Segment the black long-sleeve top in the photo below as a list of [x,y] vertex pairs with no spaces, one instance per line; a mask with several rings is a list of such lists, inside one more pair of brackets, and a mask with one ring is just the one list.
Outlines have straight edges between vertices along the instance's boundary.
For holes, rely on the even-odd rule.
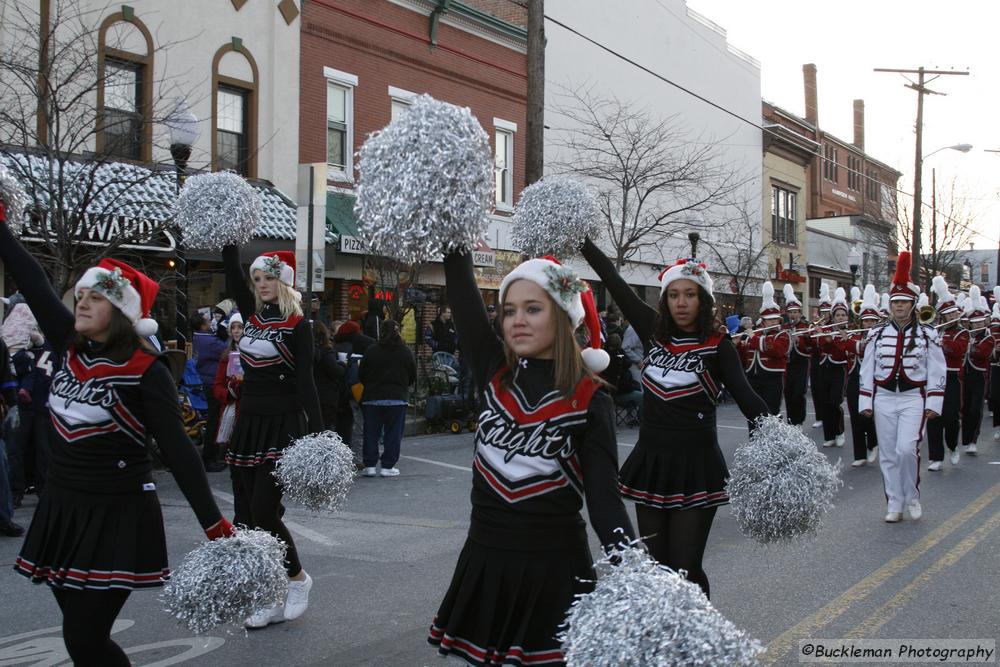
[[221,514],[212,495],[201,461],[183,426],[176,388],[163,358],[140,349],[124,362],[102,358],[100,345],[93,344],[79,351],[73,344],[75,317],[58,298],[41,267],[12,235],[6,224],[0,224],[0,257],[9,271],[14,275],[46,338],[63,361],[52,382],[49,401],[53,427],[50,436],[50,482],[57,486],[90,493],[139,493],[152,487],[152,460],[144,445],[147,436],[154,438],[170,465],[173,475],[204,529],[220,522]]
[[635,535],[617,488],[618,463],[612,398],[591,379],[581,380],[572,398],[559,397],[554,390],[554,369],[552,360],[520,359],[510,388],[503,387],[499,379],[506,366],[503,344],[495,335],[474,277],[471,255],[450,254],[444,261],[448,297],[464,354],[477,386],[483,390],[485,404],[477,430],[472,493],[473,519],[469,538],[489,546],[523,549],[545,549],[567,545],[571,533],[584,524],[579,514],[585,496],[590,520],[602,545],[610,546]]
[[255,313],[255,301],[239,261],[239,253],[236,245],[223,248],[227,293],[235,300],[241,313],[253,313],[246,321],[239,347],[244,374],[240,407],[241,415],[275,415],[305,410],[311,432],[323,431],[323,422],[313,372],[314,342],[310,322],[300,315],[284,317],[275,303],[268,303]]
[[715,427],[716,404],[723,384],[728,390],[748,420],[768,414],[767,406],[748,383],[738,354],[728,334],[711,333],[703,340],[695,334],[678,335],[669,341],[656,341],[654,331],[658,311],[638,297],[618,273],[613,264],[596,245],[587,238],[582,249],[583,256],[598,275],[626,319],[630,322],[643,344],[645,352],[642,375],[643,395],[643,419],[640,428],[640,441],[652,444],[678,430],[689,431]]

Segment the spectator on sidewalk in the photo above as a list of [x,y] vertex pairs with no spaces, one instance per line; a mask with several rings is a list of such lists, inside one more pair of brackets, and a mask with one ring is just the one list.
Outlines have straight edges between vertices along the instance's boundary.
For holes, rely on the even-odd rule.
[[41,496],[47,477],[49,454],[49,432],[51,420],[48,407],[49,389],[54,372],[58,369],[59,359],[40,331],[31,332],[31,346],[14,353],[11,362],[17,379],[19,412],[18,427],[14,429],[8,442],[12,494],[14,508],[20,507],[25,493],[35,493]]
[[359,405],[352,394],[352,385],[358,373],[357,368],[366,350],[375,343],[374,339],[362,333],[360,324],[353,320],[347,320],[336,329],[334,337],[334,347],[347,366],[345,377],[345,387],[341,394],[338,406],[336,431],[355,454],[357,463],[360,467],[362,444],[360,434],[355,435],[355,424],[360,429],[362,422]]
[[[220,406],[219,425],[216,435],[215,442],[220,451],[227,450],[239,412],[239,405],[244,375],[238,346],[243,333],[244,323],[241,314],[235,311],[224,324],[230,341],[219,362],[211,392],[215,400]],[[249,495],[243,487],[235,465],[229,467],[234,499],[234,525],[251,525],[251,514],[249,504]]]
[[628,425],[637,425],[641,419],[642,397],[641,387],[634,382],[629,369],[631,365],[622,347],[621,337],[616,333],[612,333],[607,336],[605,351],[609,354],[610,360],[608,367],[599,375],[612,386],[608,389],[616,406],[629,408],[634,414],[634,423]]
[[16,411],[16,383],[12,376],[10,368],[10,360],[5,342],[0,338],[0,422],[2,426],[0,430],[0,536],[13,537],[19,537],[24,534],[24,528],[13,521],[13,514],[14,510],[10,486],[10,478],[5,443],[5,437],[10,429],[9,426],[12,420],[11,410]]
[[345,390],[346,363],[339,362],[331,341],[329,331],[322,322],[313,321],[314,345],[314,355],[313,372],[318,394],[325,430],[336,430],[337,420],[337,415],[341,392]]
[[[403,342],[399,332],[399,324],[387,319],[382,326],[382,334],[378,342],[367,350],[359,368],[359,378],[364,387],[361,403],[364,420],[363,475],[373,478],[377,473],[376,466],[381,459],[381,477],[392,477],[400,474],[397,467],[404,428],[409,388],[416,380],[416,363],[412,352]],[[383,452],[379,457],[379,440],[383,440]]]
[[192,332],[192,345],[196,369],[204,387],[207,404],[207,422],[202,451],[202,457],[205,470],[209,472],[219,472],[226,469],[226,464],[219,460],[219,449],[216,442],[220,413],[222,407],[216,399],[212,390],[220,360],[227,348],[226,340],[228,333],[224,327],[218,327],[215,334],[211,330],[209,319],[199,311],[191,316],[189,324]]
[[451,309],[446,306],[439,309],[438,315],[425,332],[425,341],[434,352],[445,352],[455,355],[458,349],[458,337],[452,317]]
[[636,385],[641,384],[641,368],[645,353],[642,341],[630,323],[625,330],[622,340],[622,349],[630,363],[629,370],[633,380]]

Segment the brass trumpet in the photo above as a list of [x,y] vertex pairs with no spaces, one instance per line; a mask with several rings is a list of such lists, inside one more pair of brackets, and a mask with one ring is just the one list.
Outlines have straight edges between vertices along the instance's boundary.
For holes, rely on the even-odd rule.
[[920,308],[917,313],[917,318],[919,323],[929,325],[937,318],[937,314],[935,308],[929,305],[927,305]]
[[862,308],[862,299],[857,299],[852,302],[850,308],[851,312],[853,313],[855,317],[860,317],[861,312]]

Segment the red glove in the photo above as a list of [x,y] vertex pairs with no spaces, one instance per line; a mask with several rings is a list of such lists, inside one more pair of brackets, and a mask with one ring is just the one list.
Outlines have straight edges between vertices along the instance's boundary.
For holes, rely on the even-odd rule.
[[213,540],[225,537],[232,537],[236,532],[234,527],[230,521],[223,516],[220,520],[205,530],[205,533],[209,540]]

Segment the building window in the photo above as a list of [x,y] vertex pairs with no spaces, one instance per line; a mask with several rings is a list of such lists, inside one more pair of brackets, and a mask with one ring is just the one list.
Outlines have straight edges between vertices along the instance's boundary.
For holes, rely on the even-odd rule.
[[982,262],[980,269],[980,282],[984,283],[988,283],[990,280],[990,266],[988,262]]
[[493,118],[495,130],[495,190],[496,208],[503,210],[513,210],[513,204],[514,137],[518,126],[512,122],[497,118]]
[[219,86],[216,98],[216,167],[220,170],[230,170],[245,176],[249,175],[248,166],[249,147],[248,134],[248,92],[237,88]]
[[822,280],[817,277],[809,277],[809,298],[812,300],[817,300],[819,299]]
[[417,95],[416,93],[392,86],[388,86],[388,94],[390,98],[390,108],[391,116],[390,120],[395,120],[408,109]]
[[865,190],[866,194],[866,198],[871,204],[880,205],[881,195],[881,186],[880,177],[878,171],[873,169],[866,170],[866,185]]
[[346,174],[350,174],[351,158],[349,147],[349,142],[348,104],[352,89],[332,83],[327,83],[327,163],[332,170]]
[[395,120],[410,107],[410,102],[393,98],[391,101],[391,120]]
[[849,155],[848,158],[848,189],[853,191],[860,192],[861,188],[862,175],[861,170],[861,160],[855,156]]
[[777,186],[773,186],[771,199],[772,217],[772,240],[777,243],[796,246],[797,230],[796,218],[797,206],[797,193]]
[[838,152],[836,148],[831,145],[825,145],[824,150],[823,174],[825,179],[829,180],[835,183],[838,183]]
[[107,58],[104,62],[102,125],[104,145],[104,152],[111,156],[135,160],[142,159],[142,148],[144,68],[139,64]]

